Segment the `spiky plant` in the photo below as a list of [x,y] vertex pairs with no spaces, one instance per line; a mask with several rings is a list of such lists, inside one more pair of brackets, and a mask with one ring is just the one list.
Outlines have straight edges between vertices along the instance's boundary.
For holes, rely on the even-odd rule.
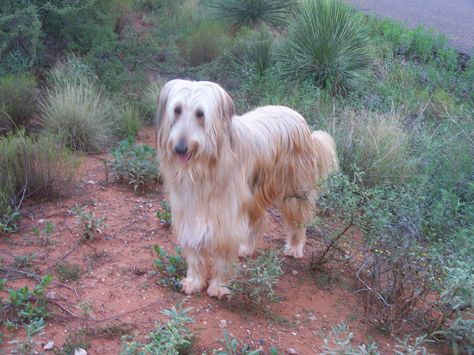
[[245,26],[256,29],[260,27],[264,24],[274,27],[282,27],[286,25],[288,17],[296,5],[296,0],[219,0],[209,6],[216,10],[216,15],[221,19],[231,24],[232,28],[239,28]]
[[359,15],[355,13],[347,6],[336,0],[308,0],[303,3],[301,10],[290,20],[288,35],[282,42],[278,57],[281,67],[282,75],[285,79],[300,80],[313,79],[316,84],[322,87],[329,86],[335,92],[344,92],[352,88],[367,69],[370,63],[372,55],[368,32]]

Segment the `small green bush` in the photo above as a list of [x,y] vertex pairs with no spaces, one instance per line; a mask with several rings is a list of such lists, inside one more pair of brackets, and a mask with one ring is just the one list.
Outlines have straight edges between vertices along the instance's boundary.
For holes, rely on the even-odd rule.
[[113,158],[112,167],[117,177],[128,184],[133,187],[134,191],[145,191],[150,184],[157,182],[158,178],[158,163],[156,160],[156,154],[154,149],[147,145],[136,144],[134,137],[129,137],[129,138],[120,142],[119,146],[111,151]]
[[163,199],[159,201],[161,209],[156,213],[158,219],[159,219],[160,223],[166,227],[170,227],[172,223],[172,218],[171,209],[168,201],[164,199]]
[[369,41],[368,31],[361,19],[361,17],[341,2],[330,0],[304,1],[300,11],[293,17],[289,25],[288,35],[283,40],[277,54],[277,59],[279,63],[282,77],[287,80],[312,80],[320,87],[328,87],[334,92],[345,92],[355,87],[357,83],[366,74],[372,59],[372,51]]
[[254,307],[259,308],[266,305],[270,302],[274,302],[278,300],[274,287],[278,282],[279,278],[283,273],[281,267],[282,262],[278,254],[278,250],[272,250],[261,254],[255,259],[249,259],[245,262],[245,266],[240,270],[240,274],[231,283],[229,287],[232,293],[232,298],[247,307]]
[[92,241],[96,240],[99,236],[103,234],[105,230],[108,226],[105,222],[106,217],[102,216],[96,216],[93,211],[89,211],[89,212],[78,206],[76,206],[69,211],[77,217],[77,223],[79,227],[79,231],[82,241]]
[[59,263],[56,266],[56,272],[58,276],[59,279],[64,282],[71,281],[76,281],[80,279],[82,274],[82,270],[79,264],[73,264],[67,261],[64,261]]
[[112,139],[113,106],[110,100],[105,96],[103,92],[92,83],[82,82],[76,84],[72,79],[71,81],[47,90],[45,96],[41,102],[41,115],[42,123],[46,131],[58,135],[66,146],[71,149],[87,152],[96,152],[101,151],[108,146]]
[[31,121],[38,112],[38,92],[35,79],[31,76],[25,75],[17,75],[13,76],[7,76],[0,78],[0,134],[13,130],[19,129],[23,127],[28,127]]
[[283,27],[287,24],[287,19],[296,6],[297,2],[293,0],[220,0],[214,2],[211,7],[216,10],[216,17],[228,22],[233,28],[239,28],[244,26],[252,28],[258,28],[264,24],[274,27]]
[[161,77],[159,79],[152,81],[144,91],[144,95],[142,97],[141,102],[142,110],[147,121],[151,121],[154,120],[157,108],[158,100],[161,89],[164,86],[165,82]]
[[356,171],[363,174],[363,182],[365,186],[371,186],[397,184],[401,184],[413,177],[417,162],[417,158],[411,148],[410,137],[403,127],[401,117],[395,113],[383,114],[361,111],[345,110],[339,114],[336,119],[334,133],[341,167],[344,172],[353,177]]
[[177,355],[190,353],[192,347],[194,342],[194,336],[186,324],[195,322],[188,314],[192,308],[183,308],[180,303],[179,305],[170,309],[166,309],[160,312],[170,319],[164,324],[160,321],[156,322],[155,328],[147,337],[149,341],[145,344],[134,341],[132,337],[128,336],[122,337],[122,345],[121,354],[125,355],[144,354],[158,354]]

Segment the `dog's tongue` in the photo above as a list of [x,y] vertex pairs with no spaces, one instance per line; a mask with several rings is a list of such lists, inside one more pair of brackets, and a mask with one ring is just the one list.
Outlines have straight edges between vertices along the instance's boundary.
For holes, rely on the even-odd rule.
[[191,154],[189,153],[185,153],[187,154],[178,154],[178,158],[180,162],[187,162],[190,158]]

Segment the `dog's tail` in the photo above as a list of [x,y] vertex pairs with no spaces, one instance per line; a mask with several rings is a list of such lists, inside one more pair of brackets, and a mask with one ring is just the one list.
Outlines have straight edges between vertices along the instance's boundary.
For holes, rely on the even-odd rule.
[[312,133],[312,138],[315,146],[317,159],[318,169],[318,179],[322,179],[327,177],[331,173],[339,170],[339,164],[337,156],[336,147],[334,140],[331,135],[324,131],[319,130]]

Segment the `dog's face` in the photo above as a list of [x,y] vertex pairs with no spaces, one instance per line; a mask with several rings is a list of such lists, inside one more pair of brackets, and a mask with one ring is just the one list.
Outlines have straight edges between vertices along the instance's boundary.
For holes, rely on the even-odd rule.
[[193,162],[217,156],[223,138],[228,132],[230,121],[234,111],[233,102],[227,93],[217,84],[210,82],[194,82],[183,80],[172,80],[165,85],[160,94],[157,114],[158,140],[158,148],[164,158],[174,159],[181,164],[189,164]]

